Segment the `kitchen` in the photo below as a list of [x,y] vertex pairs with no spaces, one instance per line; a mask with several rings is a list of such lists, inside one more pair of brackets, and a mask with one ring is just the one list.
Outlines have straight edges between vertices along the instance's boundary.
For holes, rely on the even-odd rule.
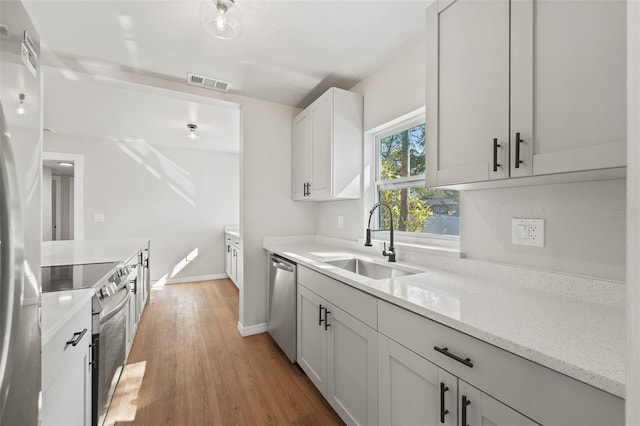
[[[106,77],[108,90],[126,90],[137,84],[163,91],[186,93],[192,102],[215,103],[212,99],[223,100],[242,127],[237,136],[237,165],[224,170],[238,179],[226,179],[201,165],[197,173],[214,182],[237,185],[236,199],[233,188],[219,196],[231,197],[229,216],[219,219],[216,225],[190,230],[190,235],[171,235],[170,225],[182,217],[194,217],[190,209],[174,212],[167,205],[189,206],[189,184],[179,166],[168,161],[175,155],[189,155],[176,150],[155,148],[145,165],[177,178],[171,190],[160,192],[157,187],[131,195],[130,176],[113,172],[126,166],[136,180],[154,181],[152,172],[136,172],[135,159],[120,148],[104,147],[116,151],[85,152],[86,167],[85,236],[93,238],[107,238],[113,232],[109,226],[113,223],[123,233],[116,236],[145,235],[163,228],[166,233],[151,237],[154,263],[152,282],[176,282],[193,277],[208,279],[224,274],[224,226],[239,221],[243,262],[240,295],[241,302],[238,329],[244,335],[265,331],[267,312],[267,258],[263,248],[263,237],[303,235],[313,235],[357,241],[363,239],[368,212],[374,203],[364,199],[317,203],[295,202],[291,196],[291,168],[292,120],[300,111],[325,91],[303,92],[300,103],[278,104],[230,93],[216,93],[187,86],[183,82],[169,81],[154,75],[141,75],[126,69],[88,61],[80,63],[59,52],[55,57],[60,69],[71,70],[84,89],[71,96],[64,96],[70,85],[67,77],[44,75],[45,128],[48,114],[62,113],[69,107],[73,113],[81,113],[86,101],[81,96],[99,96],[91,91],[92,75]],[[629,71],[627,141],[631,154],[627,155],[626,186],[623,179],[554,184],[463,192],[461,249],[469,260],[494,262],[617,282],[627,281],[629,294],[626,299],[629,330],[626,397],[630,401],[637,393],[637,335],[633,314],[637,309],[637,262],[624,260],[637,258],[637,215],[623,213],[637,211],[637,150],[637,89],[637,73]],[[365,133],[425,105],[424,38],[407,43],[390,62],[344,88],[363,95],[365,112],[362,126]],[[513,217],[546,218],[545,247],[539,249],[511,246],[511,221]],[[66,137],[64,127],[54,128],[57,133],[44,135],[45,151],[78,152],[78,146],[87,135]],[[628,2],[628,68],[637,67],[637,29],[636,2]],[[118,216],[118,205],[109,210],[108,200],[121,200],[124,209],[130,208],[130,214]],[[627,424],[638,424],[634,412],[634,404],[627,404]],[[230,163],[234,154],[229,154],[228,160],[211,158],[220,168]],[[91,220],[94,213],[105,213],[106,224]],[[141,205],[151,204],[153,211],[136,209],[137,196]],[[46,16],[59,6],[54,4],[39,12]],[[183,120],[174,126],[184,132],[188,122]],[[242,35],[248,35],[249,20],[246,15]],[[425,3],[419,6],[423,32]],[[189,264],[173,276],[174,265]],[[47,96],[48,90],[61,90],[55,98]],[[46,107],[48,101],[59,107],[64,100],[65,108]],[[33,18],[37,25],[36,4],[32,4]],[[165,249],[174,242],[178,244],[175,251]],[[125,80],[124,88],[112,80]],[[399,261],[403,260],[401,246],[398,250]],[[136,141],[131,139],[129,147],[136,147]],[[87,18],[85,26],[96,22]],[[590,232],[582,232],[586,222]],[[44,36],[46,26],[38,29]],[[198,186],[201,178],[193,177]],[[137,137],[136,133],[121,136]]]

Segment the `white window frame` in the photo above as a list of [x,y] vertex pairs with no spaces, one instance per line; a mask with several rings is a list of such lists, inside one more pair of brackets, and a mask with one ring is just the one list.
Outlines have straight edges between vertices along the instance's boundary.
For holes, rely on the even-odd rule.
[[[380,139],[396,133],[425,123],[424,107],[375,128],[367,132],[369,136],[369,149],[364,151],[370,153],[371,175],[371,185],[365,200],[366,217],[372,205],[378,201],[378,194],[379,190],[402,189],[426,184],[426,178],[424,174],[399,178],[392,181],[380,179],[381,165],[380,150]],[[394,230],[394,236],[397,243],[403,244],[459,250],[460,236],[399,231]],[[376,211],[371,224],[373,240],[389,241],[389,231],[380,231],[379,216]]]

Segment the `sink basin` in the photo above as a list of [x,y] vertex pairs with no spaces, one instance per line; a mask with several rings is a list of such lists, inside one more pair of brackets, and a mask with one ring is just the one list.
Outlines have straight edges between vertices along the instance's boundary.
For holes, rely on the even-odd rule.
[[330,261],[325,262],[348,271],[374,279],[380,279],[410,275],[422,272],[417,270],[412,270],[406,267],[390,266],[380,264],[357,258],[349,259]]

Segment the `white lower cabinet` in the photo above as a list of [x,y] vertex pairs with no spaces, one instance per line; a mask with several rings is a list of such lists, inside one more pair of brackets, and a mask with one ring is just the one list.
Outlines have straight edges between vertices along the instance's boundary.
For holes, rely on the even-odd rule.
[[380,334],[378,338],[379,425],[434,425],[438,424],[456,426],[457,406],[456,402],[457,378],[397,343]]
[[298,362],[301,367],[339,415],[349,425],[373,425],[377,423],[377,332],[370,327],[345,312],[305,287],[298,284]]
[[483,425],[508,426],[533,426],[537,424],[526,417],[442,369],[403,346],[380,334],[379,339],[379,425],[441,425],[460,426]]
[[225,265],[225,273],[239,289],[241,280],[239,271],[242,266],[242,262],[240,259],[241,252],[240,245],[240,239],[227,233],[225,236],[225,248],[226,252]]
[[91,426],[91,378],[90,355],[91,329],[91,299],[42,347],[42,425],[47,426],[65,425],[63,426]]
[[625,400],[448,327],[398,306],[387,302],[298,264],[297,281],[297,362],[343,420],[349,425],[530,426],[536,425],[595,426],[624,425]]

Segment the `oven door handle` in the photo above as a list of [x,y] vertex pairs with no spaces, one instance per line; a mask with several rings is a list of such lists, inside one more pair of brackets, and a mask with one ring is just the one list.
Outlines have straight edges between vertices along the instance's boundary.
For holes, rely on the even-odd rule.
[[100,322],[103,323],[107,321],[114,316],[125,307],[129,300],[131,293],[127,284],[123,289],[118,292],[126,294],[125,295],[122,301],[121,301],[112,309],[104,313],[100,318]]

